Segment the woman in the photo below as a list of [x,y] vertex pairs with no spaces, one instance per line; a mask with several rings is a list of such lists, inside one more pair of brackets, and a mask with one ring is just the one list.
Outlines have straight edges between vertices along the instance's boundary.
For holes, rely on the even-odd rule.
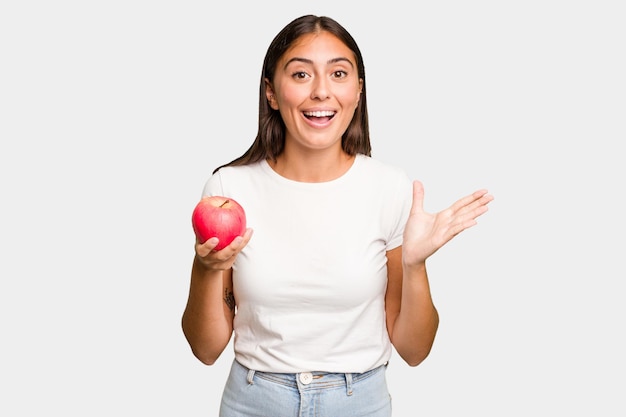
[[250,229],[222,250],[215,251],[216,237],[196,246],[188,302],[182,318],[183,331],[195,356],[206,365],[214,364],[234,334],[235,359],[223,393],[220,416],[300,416],[315,412],[317,416],[391,416],[391,402],[384,375],[393,347],[409,366],[417,366],[429,355],[437,331],[439,316],[431,298],[425,260],[460,232],[476,224],[476,218],[485,213],[492,197],[484,190],[474,192],[435,215],[423,212],[423,186],[400,170],[371,158],[363,58],[355,41],[343,27],[330,18],[307,15],[290,22],[272,41],[265,57],[260,85],[259,126],[255,141],[244,155],[215,170],[205,185],[203,195],[231,196],[245,208]]

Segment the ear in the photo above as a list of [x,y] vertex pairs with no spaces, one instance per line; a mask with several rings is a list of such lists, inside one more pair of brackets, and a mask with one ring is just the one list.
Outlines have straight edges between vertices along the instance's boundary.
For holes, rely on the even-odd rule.
[[275,110],[278,110],[278,103],[275,96],[273,88],[269,80],[267,78],[264,80],[265,84],[265,91],[266,97],[271,108]]
[[359,87],[357,93],[356,99],[355,110],[357,109],[360,102],[361,95],[362,93],[363,83],[363,79],[359,79]]

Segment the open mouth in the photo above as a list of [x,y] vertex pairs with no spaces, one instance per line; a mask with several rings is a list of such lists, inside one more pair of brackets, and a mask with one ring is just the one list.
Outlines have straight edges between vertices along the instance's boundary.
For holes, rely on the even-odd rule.
[[332,119],[336,113],[337,112],[331,111],[311,111],[309,112],[303,112],[304,115],[307,119],[319,121],[319,122],[328,121]]

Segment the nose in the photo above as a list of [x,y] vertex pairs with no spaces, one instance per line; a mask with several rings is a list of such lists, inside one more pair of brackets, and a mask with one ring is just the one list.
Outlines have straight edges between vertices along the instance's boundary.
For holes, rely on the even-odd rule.
[[311,99],[315,99],[324,100],[330,97],[330,86],[329,82],[326,78],[322,77],[316,77],[312,85]]

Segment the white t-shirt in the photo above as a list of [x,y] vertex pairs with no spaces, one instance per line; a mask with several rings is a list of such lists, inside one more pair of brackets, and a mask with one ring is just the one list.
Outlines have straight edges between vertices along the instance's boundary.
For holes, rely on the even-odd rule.
[[269,372],[294,372],[315,371],[361,373],[388,362],[392,349],[385,323],[384,299],[387,281],[386,252],[401,245],[403,230],[410,210],[412,194],[411,181],[402,170],[363,155],[358,155],[349,171],[336,180],[319,183],[305,183],[289,180],[279,175],[264,161],[250,165],[222,168],[207,181],[202,195],[220,195],[232,198],[241,204],[246,212],[247,226],[254,229],[254,235],[233,264],[233,283],[237,309],[234,321],[234,343],[235,359],[250,369]]

